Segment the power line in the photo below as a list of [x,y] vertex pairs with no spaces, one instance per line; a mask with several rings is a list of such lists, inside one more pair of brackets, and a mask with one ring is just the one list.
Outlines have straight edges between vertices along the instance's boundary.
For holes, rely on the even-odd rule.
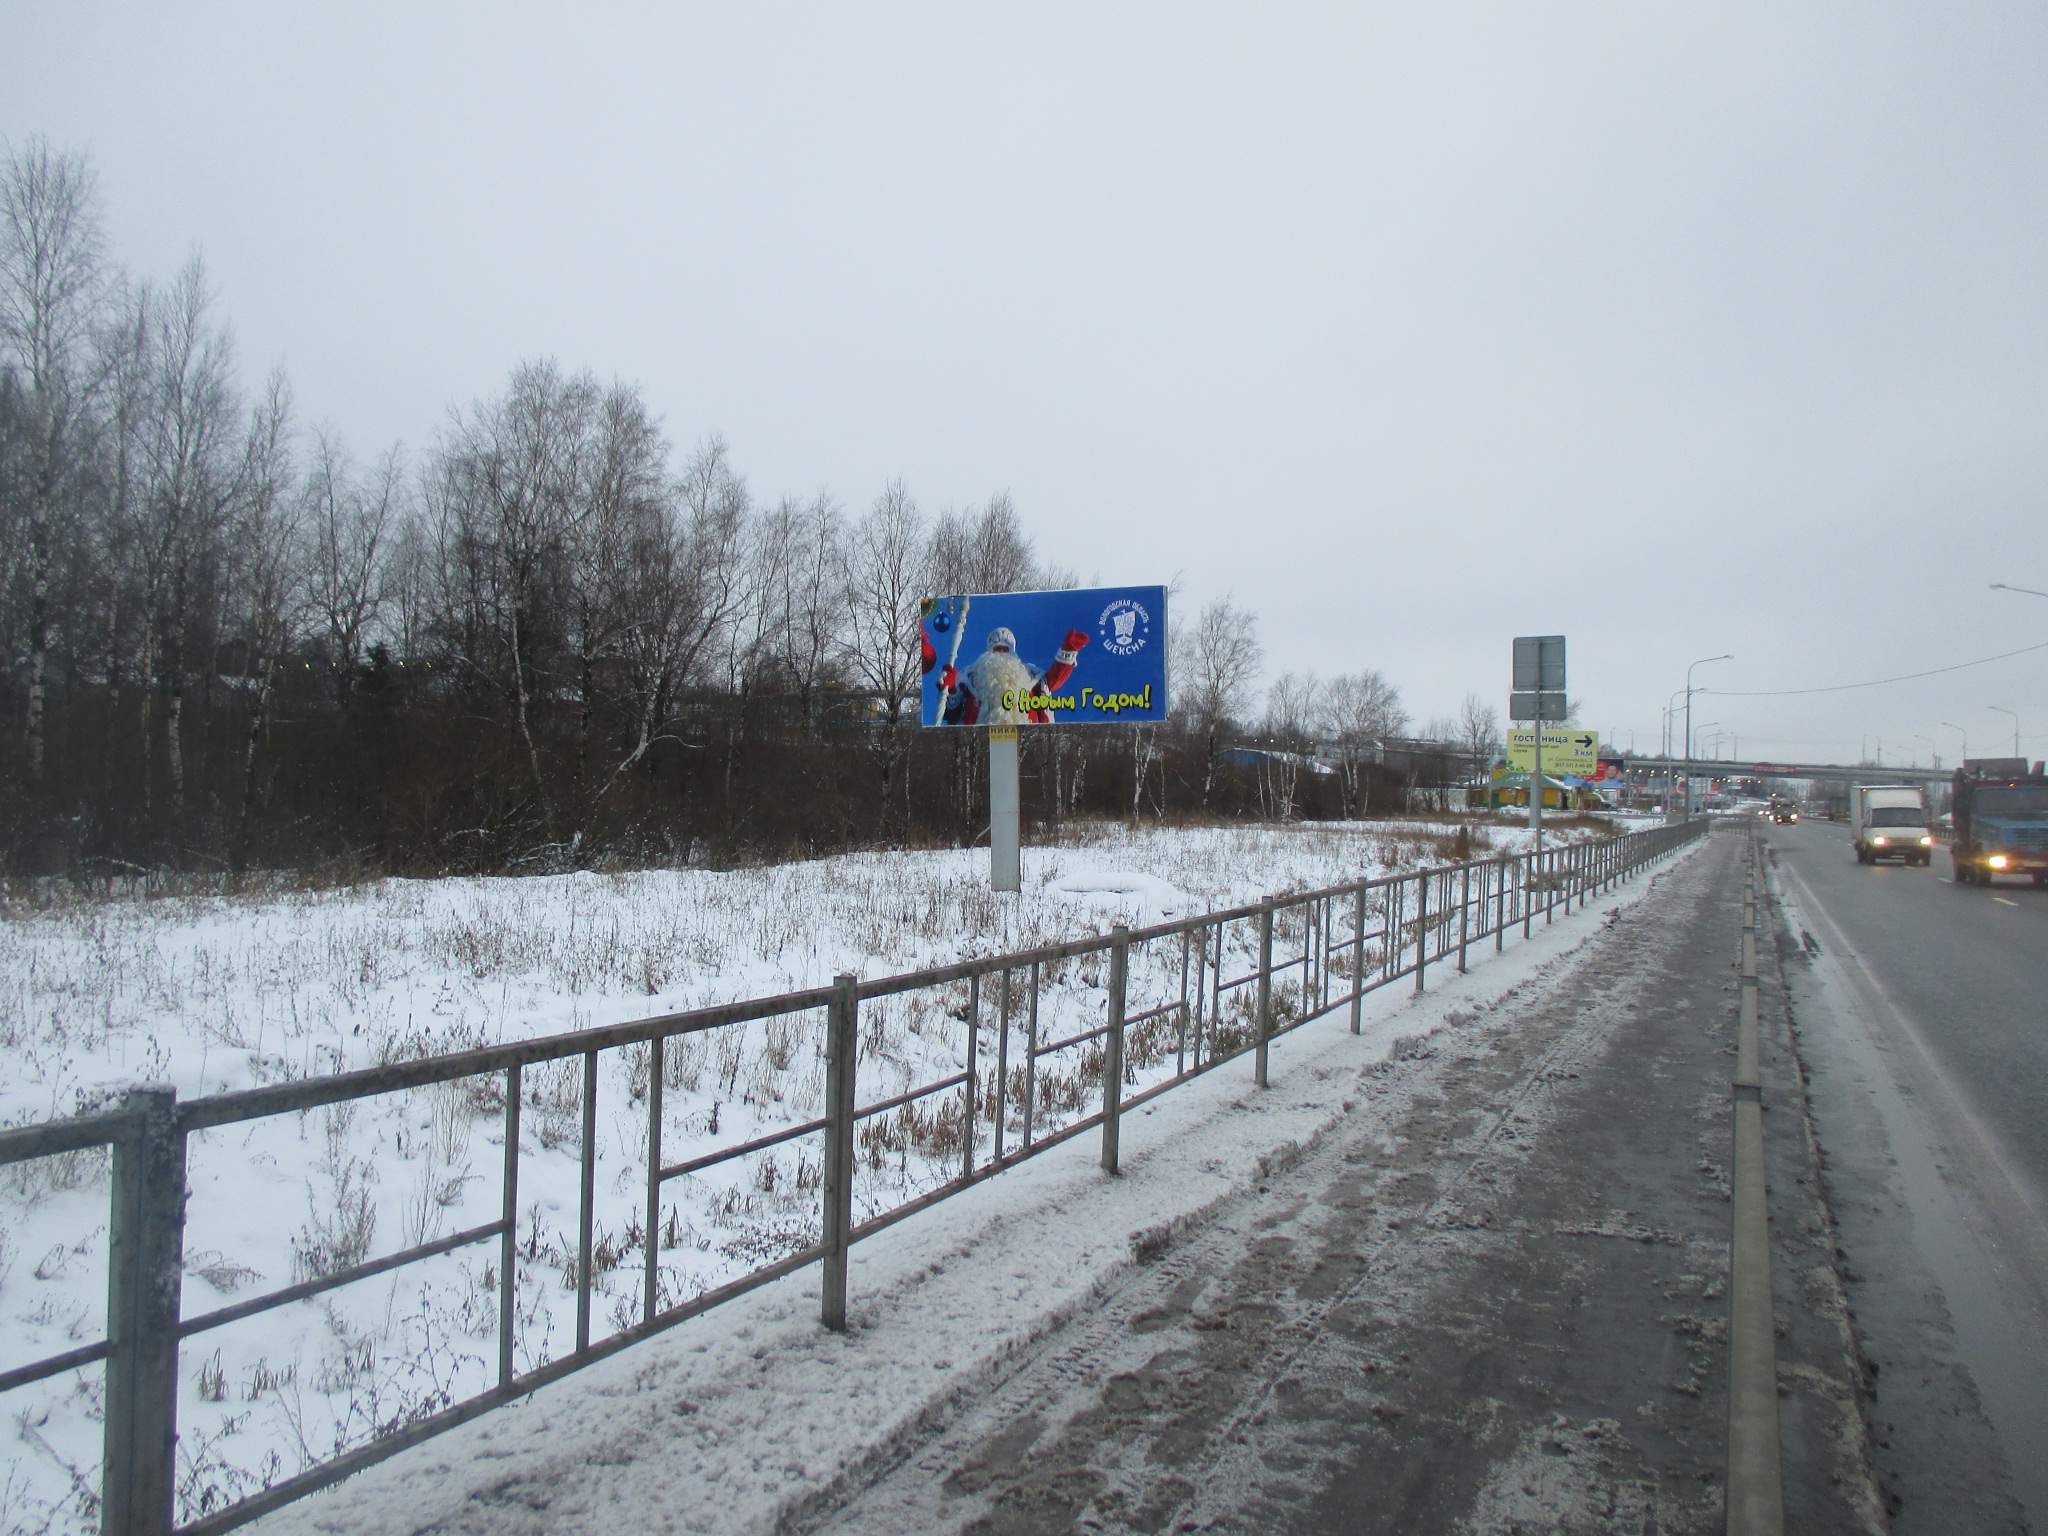
[[1923,678],[1975,667],[2048,648],[2048,641],[1993,656],[1916,673],[1863,682],[1812,688],[1781,690],[1741,691],[1694,688],[1694,693],[1709,693],[1726,697],[1764,697],[1806,695],[1858,689]]

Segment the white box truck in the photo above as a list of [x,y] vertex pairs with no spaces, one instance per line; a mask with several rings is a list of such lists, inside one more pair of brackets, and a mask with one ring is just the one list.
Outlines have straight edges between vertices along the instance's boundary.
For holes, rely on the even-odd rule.
[[1925,866],[1931,862],[1934,841],[1928,823],[1923,788],[1893,785],[1853,786],[1849,792],[1850,821],[1856,856],[1860,863],[1871,864],[1890,858]]

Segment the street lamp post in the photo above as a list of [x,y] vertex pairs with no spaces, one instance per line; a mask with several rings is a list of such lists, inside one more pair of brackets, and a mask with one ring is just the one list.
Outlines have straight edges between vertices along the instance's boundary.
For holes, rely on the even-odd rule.
[[1684,820],[1692,820],[1692,763],[1693,743],[1691,707],[1691,700],[1694,689],[1692,679],[1693,670],[1699,665],[1725,659],[1732,659],[1732,653],[1724,653],[1717,656],[1696,660],[1688,665],[1685,691],[1685,811]]
[[1927,741],[1930,747],[1930,758],[1932,767],[1936,771],[1940,771],[1940,766],[1938,754],[1938,744],[1933,738],[1915,733],[1914,739],[1920,741]]
[[1962,727],[1949,722],[1941,722],[1943,728],[1957,730],[1962,739],[1962,751],[1959,761],[1967,762],[1969,758],[1967,731]]
[[1986,706],[1991,710],[2010,715],[2014,720],[2013,755],[2016,759],[2022,755],[2020,744],[2020,718],[2017,712],[1998,706]]
[[1663,720],[1662,744],[1659,751],[1664,760],[1664,774],[1666,781],[1665,815],[1668,821],[1670,815],[1673,785],[1675,777],[1674,765],[1677,754],[1675,741],[1678,711],[1678,701],[1684,690],[1680,689],[1673,692],[1662,712]]

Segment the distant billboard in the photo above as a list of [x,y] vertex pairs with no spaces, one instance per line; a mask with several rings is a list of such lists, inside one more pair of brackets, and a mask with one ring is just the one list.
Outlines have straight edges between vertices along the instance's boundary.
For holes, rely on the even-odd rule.
[[1055,591],[953,596],[926,599],[922,606],[922,723],[927,726],[1147,723],[1166,717],[1166,592],[1160,585]]

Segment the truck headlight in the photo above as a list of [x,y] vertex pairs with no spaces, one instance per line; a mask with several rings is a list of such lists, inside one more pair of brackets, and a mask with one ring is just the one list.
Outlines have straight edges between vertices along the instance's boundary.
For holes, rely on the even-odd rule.
[[1920,840],[1921,845],[1932,847],[1934,840],[1931,835],[1927,836],[1923,836]]
[[1881,847],[1887,845],[1887,839],[1882,836],[1877,836],[1872,839],[1874,845]]
[[2008,864],[2008,858],[2003,855],[1990,855],[1985,862],[1991,869],[2004,870]]

